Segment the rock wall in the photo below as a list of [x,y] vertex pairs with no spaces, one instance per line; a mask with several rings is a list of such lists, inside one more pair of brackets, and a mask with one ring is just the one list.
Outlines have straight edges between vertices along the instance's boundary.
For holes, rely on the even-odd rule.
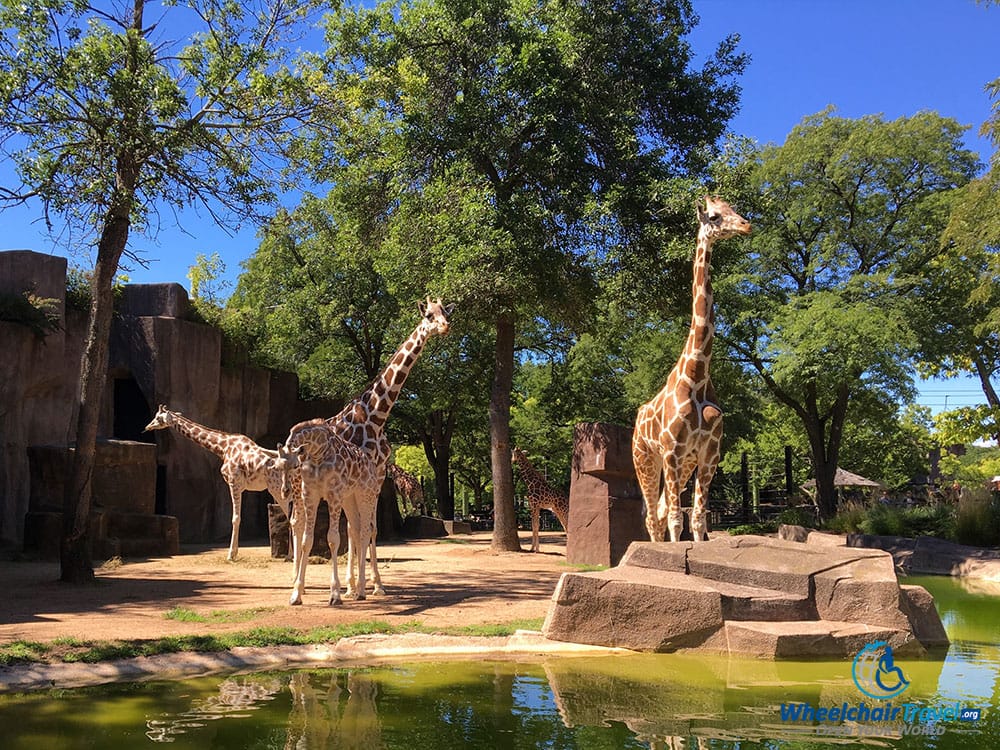
[[[230,535],[232,508],[229,492],[219,473],[220,459],[172,431],[141,432],[161,402],[208,427],[245,434],[267,448],[285,439],[291,426],[300,420],[336,413],[338,403],[299,401],[296,375],[247,366],[224,366],[222,334],[210,326],[184,319],[190,307],[186,291],[178,284],[127,285],[119,304],[112,332],[109,371],[99,437],[148,442],[156,445],[155,513],[178,518],[180,541],[202,543],[227,541]],[[66,259],[29,251],[0,252],[0,292],[19,293],[29,289],[39,296],[56,299],[64,328],[39,340],[26,326],[0,321],[0,416],[0,543],[20,547],[24,540],[24,520],[32,490],[27,449],[33,446],[68,446],[74,438],[77,382],[87,316],[65,308]],[[244,493],[241,536],[247,539],[268,538],[267,492]],[[144,489],[134,488],[137,507],[150,504]]]

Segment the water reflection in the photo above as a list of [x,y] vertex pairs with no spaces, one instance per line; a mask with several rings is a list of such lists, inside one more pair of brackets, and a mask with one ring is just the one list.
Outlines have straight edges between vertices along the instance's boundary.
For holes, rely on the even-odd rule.
[[[857,705],[862,698],[851,677],[850,662],[776,662],[677,654],[545,660],[531,663],[465,661],[257,674],[173,682],[135,684],[0,697],[0,723],[4,728],[4,750],[27,748],[135,748],[136,740],[171,743],[174,748],[351,748],[416,750],[420,748],[649,748],[733,750],[740,748],[868,747],[953,749],[969,747],[1000,747],[1000,598],[941,579],[918,581],[933,592],[954,643],[944,659],[921,661],[898,660],[912,686],[900,699],[926,708],[947,704],[981,708],[984,718],[977,723],[946,720],[941,737],[903,734],[895,723],[880,737],[821,736],[813,722],[797,724],[782,720],[781,704],[805,703],[817,706]],[[873,723],[835,722],[849,730],[869,729]]]
[[274,676],[246,676],[224,680],[219,684],[217,694],[191,700],[190,708],[172,716],[149,718],[146,723],[146,735],[152,742],[173,742],[178,735],[203,726],[208,722],[228,717],[249,717],[248,711],[258,708],[260,703],[272,699],[283,687],[282,680]]
[[337,747],[346,750],[362,749],[379,750],[384,747],[376,703],[379,687],[367,672],[330,673],[317,675],[301,672],[290,675],[288,685],[292,706],[289,716],[285,750]]

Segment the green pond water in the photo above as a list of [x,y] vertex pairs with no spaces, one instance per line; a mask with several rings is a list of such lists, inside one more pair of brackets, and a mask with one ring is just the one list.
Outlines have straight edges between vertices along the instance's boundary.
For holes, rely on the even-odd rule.
[[[153,682],[0,696],[0,747],[4,750],[82,748],[117,749],[167,742],[174,748],[405,748],[710,748],[714,749],[779,748],[1000,748],[1000,586],[963,584],[951,579],[909,578],[932,591],[953,644],[945,655],[933,660],[895,660],[911,685],[887,706],[899,709],[895,722],[864,716],[855,721],[791,721],[781,715],[799,703],[818,708],[885,708],[888,703],[864,697],[852,679],[852,659],[832,662],[780,662],[684,655],[639,655],[623,657],[563,658],[529,662],[457,661],[222,676],[177,682]],[[952,719],[955,708],[979,710],[979,721]]]

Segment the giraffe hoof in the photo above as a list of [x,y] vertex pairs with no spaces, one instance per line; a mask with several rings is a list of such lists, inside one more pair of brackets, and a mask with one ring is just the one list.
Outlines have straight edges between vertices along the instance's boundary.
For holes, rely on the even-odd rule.
[[303,603],[301,597],[292,597],[289,603],[292,606],[299,606]]
[[386,592],[384,588],[380,585],[376,585],[373,590],[372,595],[374,597],[379,597],[386,596]]
[[338,594],[338,596],[331,596],[328,603],[328,606],[332,607],[340,605],[343,603],[341,598]]

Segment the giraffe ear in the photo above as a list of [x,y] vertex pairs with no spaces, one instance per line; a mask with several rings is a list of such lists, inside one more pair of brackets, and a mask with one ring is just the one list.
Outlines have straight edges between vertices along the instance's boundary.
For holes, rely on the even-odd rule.
[[427,306],[425,302],[423,301],[419,301],[418,304],[418,309],[420,313],[422,316],[426,314]]
[[455,307],[454,303],[445,306],[443,310],[445,317],[450,317],[451,314]]

